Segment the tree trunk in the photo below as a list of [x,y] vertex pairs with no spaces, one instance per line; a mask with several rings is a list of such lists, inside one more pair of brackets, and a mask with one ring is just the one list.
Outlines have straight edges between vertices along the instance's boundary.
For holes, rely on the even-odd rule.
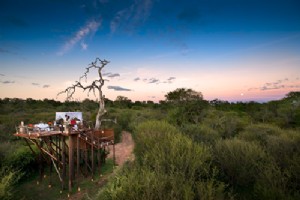
[[98,112],[96,117],[95,130],[100,130],[101,126],[101,121],[103,116],[106,112],[105,107],[104,97],[103,97],[101,89],[100,88],[99,95],[100,98],[99,103],[99,107]]

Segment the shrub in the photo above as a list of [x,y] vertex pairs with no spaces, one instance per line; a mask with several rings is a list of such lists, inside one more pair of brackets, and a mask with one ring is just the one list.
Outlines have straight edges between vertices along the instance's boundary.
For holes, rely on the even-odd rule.
[[292,199],[292,197],[288,190],[288,175],[281,172],[280,170],[274,162],[269,162],[264,166],[262,171],[257,175],[257,179],[254,186],[254,196],[258,199]]
[[222,182],[221,182],[216,179],[218,174],[217,170],[215,168],[212,172],[212,177],[206,180],[202,180],[196,183],[197,192],[196,193],[196,199],[214,200],[219,199],[217,200],[226,199],[234,199],[233,195],[229,193],[227,195],[224,191],[226,190],[227,186],[227,185]]
[[97,198],[100,199],[116,199],[120,200],[124,199],[134,199],[153,200],[176,199],[194,199],[194,194],[192,190],[192,185],[188,185],[184,183],[185,180],[183,176],[175,176],[171,177],[167,174],[152,170],[145,166],[141,167],[137,166],[132,167],[134,168],[126,168],[118,173],[116,175],[108,184],[106,188],[98,193]]
[[151,121],[140,124],[136,129],[134,134],[136,146],[135,147],[136,159],[135,163],[119,172],[105,188],[98,195],[98,199],[151,199],[155,200],[172,199],[200,199],[208,197],[208,199],[227,199],[225,184],[215,179],[218,173],[216,169],[212,170],[211,163],[211,153],[209,148],[203,145],[193,143],[191,139],[183,135],[173,126],[165,122]]
[[29,173],[34,169],[35,163],[35,157],[27,146],[18,146],[15,150],[7,155],[4,160],[3,164],[10,169],[12,169],[16,171],[20,171],[25,173],[23,174],[27,174]]
[[142,124],[137,127],[135,140],[136,144],[135,150],[136,154],[138,160],[142,161],[142,164],[161,170],[167,173],[171,171],[178,172],[183,172],[187,179],[195,176],[198,172],[199,169],[203,175],[207,175],[209,168],[209,163],[211,159],[211,154],[209,149],[203,145],[199,145],[195,143],[190,139],[182,135],[176,128],[172,126],[167,123],[161,122],[154,121],[148,122]]
[[299,132],[295,131],[286,131],[282,134],[277,136],[269,136],[266,142],[266,149],[273,158],[280,169],[282,173],[288,174],[289,180],[288,187],[292,190],[296,191],[300,189],[300,136]]
[[6,200],[11,199],[13,198],[13,194],[12,192],[14,184],[18,182],[18,181],[22,175],[23,174],[18,171],[4,170],[4,168],[3,167],[0,173],[0,199]]
[[187,124],[182,127],[181,128],[182,133],[183,133],[188,136],[195,142],[200,142],[204,143],[213,144],[216,140],[221,138],[217,131],[206,125],[194,124]]
[[241,131],[247,126],[249,122],[249,118],[246,116],[237,113],[232,111],[230,112],[211,110],[212,111],[208,112],[206,117],[203,121],[203,124],[210,127],[218,132],[224,139],[233,137]]
[[221,140],[216,143],[215,147],[215,151],[214,153],[216,162],[220,169],[225,175],[229,182],[230,183],[235,186],[248,187],[252,185],[255,181],[258,174],[262,172],[262,167],[269,161],[266,153],[258,144],[237,139]]
[[254,124],[246,127],[244,131],[240,133],[237,137],[243,140],[250,141],[256,141],[265,146],[268,139],[268,136],[272,136],[270,135],[277,136],[281,134],[282,134],[282,130],[277,126],[269,124]]

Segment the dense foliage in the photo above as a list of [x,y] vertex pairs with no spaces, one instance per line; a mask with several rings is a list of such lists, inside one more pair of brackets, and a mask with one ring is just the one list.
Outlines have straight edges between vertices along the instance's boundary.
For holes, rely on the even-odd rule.
[[[106,99],[107,119],[117,119],[117,125],[107,122],[104,126],[109,127],[113,126],[118,138],[122,129],[132,132],[136,144],[135,151],[136,160],[117,172],[110,182],[100,191],[96,198],[105,199],[300,199],[300,92],[291,92],[281,100],[264,103],[250,102],[240,102],[232,103],[216,99],[211,101],[203,100],[202,94],[189,89],[180,88],[166,95],[166,101],[162,101],[158,104],[151,101],[145,102],[133,102],[127,98],[120,96],[114,102]],[[22,121],[26,123],[33,123],[53,121],[56,111],[82,111],[86,122],[94,122],[98,106],[97,102],[87,99],[81,102],[59,102],[54,100],[12,99],[0,99],[0,199],[12,199],[14,186],[20,180],[25,179],[36,166],[35,159],[26,146],[13,135],[16,125]]]

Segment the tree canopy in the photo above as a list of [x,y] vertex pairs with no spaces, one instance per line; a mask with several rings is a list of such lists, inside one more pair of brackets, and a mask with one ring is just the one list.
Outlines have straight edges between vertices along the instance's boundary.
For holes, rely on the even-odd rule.
[[169,92],[165,95],[167,103],[168,102],[178,103],[182,102],[191,101],[203,100],[203,96],[201,92],[198,92],[191,89],[181,88],[177,88],[176,90]]

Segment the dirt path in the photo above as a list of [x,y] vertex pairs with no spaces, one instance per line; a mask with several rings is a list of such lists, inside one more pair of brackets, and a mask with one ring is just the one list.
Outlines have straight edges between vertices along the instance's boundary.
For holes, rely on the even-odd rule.
[[[115,146],[115,151],[116,163],[118,166],[122,166],[126,161],[130,160],[134,160],[133,150],[134,148],[134,143],[131,134],[127,132],[123,131],[122,134],[122,138],[121,142],[117,143]],[[108,156],[108,158],[112,158],[113,157],[113,153],[112,146],[110,146],[110,153]]]

